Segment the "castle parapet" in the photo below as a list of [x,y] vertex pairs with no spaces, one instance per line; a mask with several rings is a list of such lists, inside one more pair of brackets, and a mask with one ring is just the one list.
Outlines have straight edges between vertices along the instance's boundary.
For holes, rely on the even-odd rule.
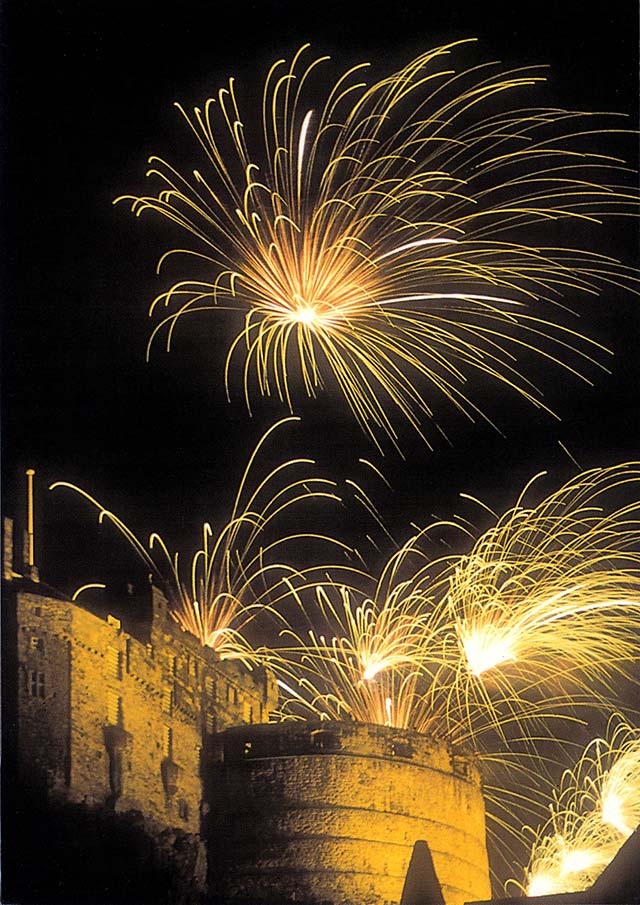
[[212,820],[208,840],[212,875],[211,886],[225,901],[272,900],[284,904],[297,901],[357,905],[398,904],[415,842],[427,840],[447,905],[457,905],[490,895],[483,800],[478,769],[472,757],[432,738],[409,731],[374,725],[326,721],[289,723],[232,728],[216,736],[216,760],[209,766]]

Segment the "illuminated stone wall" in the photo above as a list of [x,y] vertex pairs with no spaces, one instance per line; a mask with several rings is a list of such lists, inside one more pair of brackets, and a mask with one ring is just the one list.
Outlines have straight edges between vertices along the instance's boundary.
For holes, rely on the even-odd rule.
[[254,897],[283,902],[298,900],[357,905],[398,905],[411,853],[416,840],[427,840],[447,905],[490,897],[483,803],[478,772],[473,761],[426,737],[378,726],[324,722],[315,724],[296,723],[232,729],[220,735],[217,762],[210,767],[211,808],[216,817],[209,834],[210,887],[220,895],[238,899]]
[[275,683],[265,672],[247,670],[242,664],[223,662],[177,626],[168,614],[165,599],[154,589],[150,643],[144,643],[121,629],[120,622],[111,616],[104,620],[69,601],[30,592],[17,592],[18,658],[18,751],[22,774],[46,785],[49,791],[71,801],[111,806],[118,811],[140,810],[150,827],[176,826],[190,833],[199,833],[202,796],[201,751],[214,730],[267,718],[277,698]]
[[64,793],[69,786],[70,775],[71,693],[70,666],[71,661],[70,636],[72,616],[71,608],[64,602],[31,594],[20,594],[18,598],[17,654],[18,658],[17,695],[18,729],[18,763],[22,779],[33,785],[42,786],[54,793]]
[[373,725],[292,722],[278,725],[250,725],[267,719],[278,698],[272,676],[234,662],[223,661],[178,627],[169,616],[165,599],[154,590],[151,629],[143,640],[123,630],[117,618],[102,619],[70,601],[14,585],[18,636],[18,751],[22,773],[60,799],[123,812],[139,811],[153,832],[173,826],[183,830],[201,847],[196,834],[205,833],[208,852],[210,894],[237,899],[255,896],[284,904],[295,900],[358,905],[398,905],[414,842],[428,841],[447,905],[489,898],[483,805],[478,774],[471,760],[428,738]]

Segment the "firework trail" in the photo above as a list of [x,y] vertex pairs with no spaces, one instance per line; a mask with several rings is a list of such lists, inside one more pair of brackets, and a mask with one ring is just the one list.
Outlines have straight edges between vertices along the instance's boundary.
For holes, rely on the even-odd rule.
[[[457,520],[435,522],[414,536],[389,559],[376,582],[371,576],[367,589],[328,578],[292,593],[302,616],[302,627],[283,630],[287,643],[278,651],[289,689],[297,673],[318,707],[324,700],[333,702],[332,719],[338,713],[363,721],[386,723],[476,744],[484,732],[513,724],[541,728],[555,717],[572,721],[579,705],[591,706],[614,697],[617,682],[630,677],[630,665],[635,662],[640,618],[640,500],[619,504],[619,497],[640,487],[640,464],[625,463],[581,473],[534,506],[524,505],[536,480],[528,483],[513,507],[500,517],[492,513],[495,524],[475,539],[469,525]],[[444,528],[455,528],[460,539],[472,544],[469,554],[432,555],[430,541]],[[393,697],[402,691],[403,703]]]
[[535,833],[526,874],[526,886],[515,884],[528,895],[539,895],[582,890],[591,885],[614,856],[622,844],[640,822],[640,732],[617,715],[610,720],[606,738],[596,738],[587,745],[575,767],[564,772],[550,808],[551,816]]
[[286,693],[281,715],[303,717],[310,714],[331,719],[350,719],[445,735],[443,715],[427,693],[441,664],[427,661],[426,649],[436,649],[435,640],[444,628],[440,611],[434,605],[434,592],[440,563],[430,561],[412,538],[389,558],[377,580],[363,572],[348,586],[327,573],[325,580],[291,590],[298,607],[298,614],[281,633],[282,646],[274,649],[271,666],[282,679],[281,687]]
[[154,300],[150,314],[163,311],[149,344],[163,331],[169,348],[176,325],[189,313],[230,308],[244,315],[244,326],[228,350],[225,372],[228,393],[240,370],[247,406],[254,393],[277,396],[293,410],[300,395],[315,396],[325,385],[337,389],[366,433],[380,446],[386,436],[396,443],[396,417],[407,419],[421,435],[440,395],[472,419],[482,414],[474,401],[474,379],[488,377],[510,387],[535,406],[548,410],[540,391],[526,378],[519,360],[533,352],[579,375],[606,351],[558,320],[566,296],[597,293],[609,285],[632,286],[636,278],[619,262],[596,252],[559,246],[553,228],[569,222],[574,236],[608,216],[636,213],[635,192],[624,187],[624,161],[589,149],[593,137],[625,132],[622,120],[542,106],[520,106],[522,96],[544,81],[540,68],[502,71],[496,63],[456,66],[451,57],[465,54],[469,41],[460,41],[426,52],[398,71],[368,86],[364,77],[369,64],[354,65],[327,88],[327,57],[311,58],[306,44],[288,62],[279,59],[269,70],[263,90],[261,139],[245,126],[233,79],[192,114],[177,104],[201,150],[205,167],[188,175],[158,157],[151,157],[148,175],[158,186],[155,195],[125,196],[136,215],[151,209],[187,233],[193,247],[172,249],[160,258],[158,268],[175,253],[188,256],[194,276],[181,279]]
[[[114,524],[132,546],[168,599],[172,616],[180,627],[220,654],[221,658],[255,659],[257,655],[246,637],[247,626],[260,614],[278,618],[278,608],[289,593],[290,584],[302,578],[302,573],[281,561],[290,546],[315,540],[326,542],[343,551],[350,549],[338,541],[318,534],[302,533],[270,535],[281,518],[295,515],[300,507],[312,500],[320,499],[340,502],[335,482],[309,473],[313,460],[301,458],[289,459],[261,474],[255,475],[257,461],[265,455],[264,448],[282,426],[300,420],[294,416],[278,421],[263,434],[250,457],[240,481],[229,519],[216,535],[208,522],[203,525],[202,545],[193,556],[183,579],[179,554],[172,554],[158,533],[151,533],[147,546],[116,516],[81,488],[66,482],[55,482],[50,489],[65,487],[81,495],[98,509],[100,522],[107,520]],[[289,584],[282,583],[286,575]]]
[[[450,573],[445,605],[453,624],[459,657],[452,696],[457,705],[470,709],[492,706],[492,700],[548,701],[552,697],[560,707],[563,699],[569,707],[616,696],[611,684],[627,675],[637,656],[637,641],[640,624],[640,502],[636,494],[640,485],[640,464],[625,464],[582,472],[535,506],[524,505],[534,482],[529,482],[514,507],[496,519],[495,525],[480,536],[468,555],[461,556]],[[619,505],[616,499],[632,490],[636,500]]]
[[[454,694],[462,656],[459,647],[450,643],[455,628],[443,603],[449,584],[453,555],[430,559],[420,547],[426,534],[451,523],[438,522],[408,541],[387,562],[377,580],[361,571],[349,586],[330,575],[291,589],[290,599],[298,603],[298,616],[292,615],[280,633],[281,645],[272,649],[269,664],[279,678],[283,697],[281,717],[340,719],[386,725],[432,735],[456,745],[469,744],[477,750],[490,747],[498,729],[503,732],[542,714],[541,705],[529,706],[522,695],[504,697],[488,706],[483,704],[472,708],[468,701],[460,702]],[[373,588],[368,594],[363,588],[367,578]]]

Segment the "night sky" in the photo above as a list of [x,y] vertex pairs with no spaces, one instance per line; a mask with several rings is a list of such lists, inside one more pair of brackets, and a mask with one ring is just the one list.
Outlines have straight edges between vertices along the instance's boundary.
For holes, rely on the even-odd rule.
[[[595,7],[580,2],[498,3],[367,2],[199,2],[159,3],[52,0],[4,0],[2,11],[5,261],[3,385],[3,500],[5,513],[23,517],[24,468],[36,468],[38,529],[37,556],[44,578],[65,590],[102,577],[125,544],[100,542],[93,511],[45,488],[54,480],[72,480],[94,494],[143,536],[156,529],[175,547],[192,550],[202,522],[226,515],[243,463],[264,427],[286,412],[275,403],[256,404],[254,418],[248,416],[239,386],[228,405],[222,384],[226,345],[240,324],[223,315],[202,314],[177,331],[170,355],[158,343],[147,365],[144,353],[150,329],[148,303],[167,285],[155,275],[155,261],[176,237],[167,224],[148,215],[136,220],[125,204],[111,204],[116,195],[145,191],[146,160],[152,152],[179,163],[196,151],[173,102],[200,103],[232,76],[258,96],[269,64],[309,40],[318,53],[330,52],[340,70],[367,59],[380,77],[432,46],[459,38],[478,37],[476,60],[496,59],[514,65],[549,63],[548,83],[537,98],[572,108],[630,113],[629,126],[637,125],[638,26],[633,3],[616,1]],[[484,423],[470,424],[433,399],[450,446],[432,432],[433,452],[407,431],[402,439],[406,460],[390,451],[383,462],[340,404],[328,397],[301,406],[295,445],[339,478],[362,475],[356,462],[361,455],[381,465],[395,492],[368,482],[395,535],[404,539],[411,521],[426,522],[432,513],[445,518],[459,509],[459,492],[475,494],[497,509],[511,504],[523,483],[538,471],[549,470],[548,491],[576,472],[562,442],[583,468],[638,458],[640,302],[620,291],[607,291],[597,303],[575,300],[585,315],[579,327],[615,352],[609,375],[592,371],[593,388],[555,370],[542,379],[550,403],[563,417],[558,423],[495,386],[478,391],[502,435]],[[632,262],[637,257],[638,227],[629,221],[600,229],[597,248]],[[620,141],[624,152],[633,156],[635,140]]]

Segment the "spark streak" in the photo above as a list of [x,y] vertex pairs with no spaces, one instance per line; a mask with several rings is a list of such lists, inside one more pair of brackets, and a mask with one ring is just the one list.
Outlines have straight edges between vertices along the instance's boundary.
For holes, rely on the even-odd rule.
[[607,738],[595,738],[587,745],[575,767],[564,773],[550,809],[552,815],[545,824],[536,831],[527,870],[527,895],[538,895],[582,890],[592,883],[640,821],[640,733],[617,715],[610,720]]
[[66,487],[90,502],[99,512],[99,521],[109,520],[121,532],[147,567],[169,600],[172,616],[178,625],[225,658],[241,658],[248,662],[255,656],[246,634],[249,624],[260,614],[278,615],[277,607],[290,592],[283,579],[293,580],[302,573],[281,561],[292,544],[318,539],[344,551],[348,549],[336,540],[314,533],[270,534],[277,522],[311,500],[340,501],[334,481],[308,474],[308,467],[315,463],[309,459],[290,459],[272,468],[253,483],[256,462],[263,454],[263,447],[283,425],[300,420],[295,416],[280,420],[266,431],[257,444],[242,475],[229,520],[215,536],[210,523],[203,524],[201,546],[192,557],[187,582],[181,575],[179,553],[172,554],[160,535],[153,532],[147,546],[114,514],[81,488],[66,482],[55,482],[50,489]]
[[[640,618],[640,464],[625,464],[582,472],[535,506],[525,506],[525,499],[532,491],[536,478],[526,486],[516,505],[496,520],[495,525],[479,537],[469,554],[461,557],[451,572],[447,600],[461,655],[458,695],[469,698],[470,708],[503,691],[510,695],[552,694],[577,702],[582,698],[594,702],[600,692],[607,694],[613,677],[626,675],[635,658]],[[616,505],[617,497],[629,489],[635,494],[633,502]]]
[[397,443],[394,418],[406,419],[422,437],[439,395],[470,418],[485,417],[474,400],[474,379],[486,376],[515,391],[538,408],[548,410],[545,400],[524,373],[531,352],[580,376],[607,352],[558,319],[566,295],[595,294],[610,284],[634,288],[635,274],[608,256],[574,247],[558,247],[553,231],[561,222],[597,228],[605,217],[637,213],[637,194],[624,186],[625,164],[613,155],[584,150],[594,136],[611,138],[625,130],[612,118],[593,125],[591,115],[542,106],[518,107],[509,99],[545,81],[537,69],[501,71],[492,63],[453,69],[448,58],[464,53],[468,41],[459,41],[426,52],[396,72],[368,86],[362,78],[366,63],[346,70],[318,104],[323,69],[329,57],[310,59],[307,44],[289,62],[278,60],[269,70],[263,92],[261,140],[244,126],[233,80],[191,113],[177,105],[206,160],[206,171],[187,176],[161,158],[151,157],[148,176],[160,184],[155,195],[125,196],[137,216],[148,209],[166,218],[196,241],[192,249],[175,248],[162,255],[158,267],[172,254],[188,255],[196,270],[154,299],[150,313],[166,309],[148,343],[164,331],[169,349],[177,322],[192,312],[230,308],[244,315],[244,327],[228,349],[225,376],[229,394],[238,357],[248,407],[255,392],[276,396],[292,410],[301,393],[312,396],[334,383],[363,429],[380,448],[385,438]]
[[[514,725],[533,737],[553,720],[574,721],[577,708],[611,699],[617,682],[628,675],[635,658],[640,620],[640,464],[624,464],[582,472],[532,507],[524,505],[537,480],[528,483],[515,504],[474,540],[472,527],[459,520],[432,523],[394,553],[369,591],[330,580],[303,589],[295,596],[308,631],[283,630],[289,644],[275,653],[288,683],[300,676],[317,707],[330,701],[333,717],[385,723],[389,720],[386,699],[391,697],[394,725],[482,747],[481,738],[497,732],[503,743]],[[471,543],[470,553],[432,554],[433,535],[441,529],[455,529],[460,542]],[[636,498],[620,505],[616,499],[631,490]]]

